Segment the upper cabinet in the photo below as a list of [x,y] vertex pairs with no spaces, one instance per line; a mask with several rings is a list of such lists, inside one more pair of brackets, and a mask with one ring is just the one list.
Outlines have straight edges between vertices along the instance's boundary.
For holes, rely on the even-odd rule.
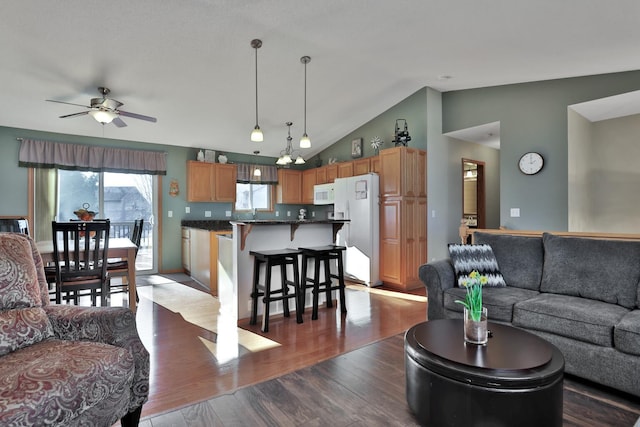
[[277,203],[286,204],[302,204],[302,172],[298,170],[286,169],[279,169],[278,172],[277,199]]
[[426,152],[421,150],[404,147],[396,147],[380,151],[380,173],[381,179],[380,188],[381,196],[397,196],[420,197],[426,197]]
[[314,204],[314,186],[316,183],[316,176],[317,174],[315,169],[308,169],[302,172],[302,204]]
[[363,158],[356,160],[353,161],[353,176],[363,175],[368,173],[371,172],[371,158],[367,157],[368,158]]
[[236,190],[236,182],[237,170],[235,165],[230,164],[210,163],[194,161],[187,161],[187,201],[192,202],[235,202]]
[[338,163],[338,178],[342,178],[355,176],[354,175],[354,171],[353,162],[341,162],[343,163]]

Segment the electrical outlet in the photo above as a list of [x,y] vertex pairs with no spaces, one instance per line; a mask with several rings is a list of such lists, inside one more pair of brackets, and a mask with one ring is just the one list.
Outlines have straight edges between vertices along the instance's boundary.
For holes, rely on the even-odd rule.
[[169,210],[167,213],[167,216],[170,218],[174,217],[173,216],[173,211]]
[[432,210],[431,215],[432,218],[435,218],[436,216],[436,211],[434,210]]
[[231,211],[225,211],[225,216],[227,217],[231,217]]
[[287,217],[290,217],[291,215],[291,211],[287,211]]
[[520,217],[520,208],[511,208],[510,211],[510,217]]
[[191,207],[187,206],[185,208],[185,213],[189,214],[190,212],[190,208]]
[[276,217],[279,217],[279,211],[276,211],[275,214]]
[[313,211],[311,216],[314,217],[315,217],[315,211]]
[[212,216],[212,212],[210,211],[205,211],[204,214],[205,217],[210,217]]

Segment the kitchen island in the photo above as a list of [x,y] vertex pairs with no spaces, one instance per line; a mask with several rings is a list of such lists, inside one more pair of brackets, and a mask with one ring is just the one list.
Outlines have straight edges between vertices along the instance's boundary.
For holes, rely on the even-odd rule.
[[[220,291],[221,309],[238,319],[244,319],[250,317],[251,301],[250,297],[253,277],[253,258],[249,251],[272,250],[290,248],[321,246],[334,243],[337,231],[348,221],[342,220],[237,220],[230,221],[233,228],[233,235],[231,244],[225,247],[230,248],[232,262],[225,267],[218,270],[218,284]],[[273,303],[269,311],[273,314],[282,313],[282,302]],[[279,283],[280,279],[279,271],[275,268],[272,275],[272,283]],[[312,298],[308,297],[306,301],[310,303]],[[262,312],[261,304],[258,313]]]

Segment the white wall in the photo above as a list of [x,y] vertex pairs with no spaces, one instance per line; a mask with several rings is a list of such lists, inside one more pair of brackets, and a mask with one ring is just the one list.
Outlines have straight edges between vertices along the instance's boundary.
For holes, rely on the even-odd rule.
[[640,115],[636,115],[585,124],[585,118],[576,118],[577,114],[570,112],[569,117],[570,130],[569,135],[569,230],[621,233],[640,233],[640,222],[637,217],[640,210],[640,168],[638,160],[640,156]]

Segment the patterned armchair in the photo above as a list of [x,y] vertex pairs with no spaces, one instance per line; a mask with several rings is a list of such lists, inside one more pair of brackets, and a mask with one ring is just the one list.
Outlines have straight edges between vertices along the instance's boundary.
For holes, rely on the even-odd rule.
[[50,304],[48,290],[41,258],[32,239],[24,235],[12,233],[0,233],[0,426],[78,425],[111,426],[120,418],[123,426],[134,426],[138,424],[143,403],[147,401],[149,388],[149,355],[137,333],[135,316],[128,308],[84,307]]

